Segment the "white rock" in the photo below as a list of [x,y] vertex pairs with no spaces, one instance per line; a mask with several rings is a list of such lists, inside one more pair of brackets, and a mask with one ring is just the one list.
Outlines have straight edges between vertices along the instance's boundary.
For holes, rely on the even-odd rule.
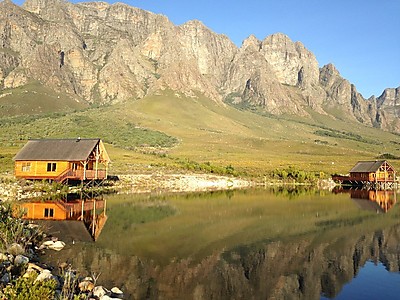
[[65,246],[65,243],[61,241],[57,241],[51,246],[49,246],[49,250],[50,249],[58,251],[62,250]]
[[53,278],[53,275],[50,270],[44,269],[38,276],[35,281],[35,282],[38,281],[40,282],[41,281],[49,280]]
[[57,286],[59,286],[59,282],[56,276],[53,275],[50,270],[44,269],[42,271],[35,280],[35,282],[40,282],[50,280],[52,279],[56,281],[57,282]]
[[100,300],[116,300],[121,298],[113,298],[107,295],[105,295],[101,297]]
[[18,266],[25,265],[29,263],[29,258],[23,255],[17,255],[14,260],[14,265]]
[[41,249],[45,249],[45,248],[54,250],[58,251],[62,250],[65,246],[65,243],[61,241],[46,241],[42,243],[42,245],[38,248]]
[[116,297],[118,299],[122,299],[123,297],[123,292],[117,287],[113,287],[111,290],[111,294],[112,292],[111,296]]
[[93,290],[93,295],[99,298],[101,298],[109,293],[108,292],[103,286],[96,286]]

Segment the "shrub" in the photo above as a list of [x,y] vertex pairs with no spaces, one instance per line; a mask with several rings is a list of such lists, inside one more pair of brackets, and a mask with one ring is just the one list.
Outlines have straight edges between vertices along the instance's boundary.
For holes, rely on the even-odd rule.
[[325,175],[322,172],[318,173],[318,176],[313,172],[307,172],[303,170],[299,170],[294,167],[290,166],[288,168],[282,169],[275,169],[270,175],[271,177],[276,179],[285,181],[289,180],[294,181],[300,183],[314,183],[317,179],[317,177],[320,177]]
[[20,244],[21,246],[25,248],[32,243],[39,241],[42,237],[42,233],[40,229],[36,227],[31,227],[24,221],[21,218],[24,212],[17,208],[13,208],[13,205],[9,203],[5,203],[0,205],[0,248],[5,251],[8,247],[14,243]]
[[400,157],[394,155],[390,153],[384,153],[380,155],[376,158],[379,159],[389,159],[396,160],[400,159]]
[[4,288],[3,295],[5,299],[20,300],[30,299],[31,300],[40,300],[55,299],[55,291],[58,283],[54,280],[40,281],[35,281],[37,274],[31,273],[26,277],[20,277],[12,281],[11,284]]

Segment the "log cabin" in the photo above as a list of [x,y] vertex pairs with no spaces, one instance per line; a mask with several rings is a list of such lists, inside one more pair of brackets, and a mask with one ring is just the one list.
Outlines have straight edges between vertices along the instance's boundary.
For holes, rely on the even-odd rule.
[[68,180],[79,180],[81,181],[103,179],[107,178],[108,168],[110,160],[103,143],[100,139],[35,139],[29,140],[14,158],[15,164],[15,177],[34,180],[50,180],[58,182],[64,182]]
[[390,165],[386,160],[381,161],[377,160],[375,161],[360,161],[350,170],[350,174],[349,179],[351,182],[368,183],[385,183],[394,182],[396,178],[396,174],[395,170],[392,165]]

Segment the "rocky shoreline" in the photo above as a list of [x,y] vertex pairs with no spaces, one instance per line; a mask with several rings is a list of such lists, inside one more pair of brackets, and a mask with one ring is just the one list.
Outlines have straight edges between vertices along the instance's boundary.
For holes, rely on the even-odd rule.
[[250,188],[256,186],[255,182],[248,180],[231,177],[205,174],[175,174],[153,173],[154,174],[124,175],[120,175],[119,180],[115,184],[116,191],[121,191],[129,193],[170,193],[212,191],[218,190]]
[[[52,268],[43,263],[39,262],[38,255],[44,251],[61,250],[65,244],[55,238],[49,238],[39,247],[33,244],[27,249],[16,242],[0,253],[0,295],[7,298],[16,293],[21,293],[17,286],[22,282],[27,287],[23,292],[30,297],[40,289],[41,294],[44,290],[51,298],[56,295],[59,299],[69,299],[65,294],[82,296],[86,299],[98,299],[102,300],[113,299],[124,299],[123,293],[118,287],[114,287],[110,290],[96,284],[96,278],[90,277],[80,278],[71,267],[64,264]],[[246,188],[254,186],[253,182],[232,177],[203,174],[166,174],[158,172],[153,174],[127,175],[121,175],[107,187],[117,192],[128,193],[170,193],[207,191]],[[62,185],[40,182],[18,181],[12,178],[4,178],[0,178],[0,200],[5,203],[35,198],[42,199],[50,194],[55,195],[76,190],[76,188],[70,187],[66,190]],[[16,222],[22,222],[28,226],[33,225],[16,218]]]
[[[254,181],[231,177],[206,174],[169,174],[160,172],[156,172],[151,174],[138,174],[120,175],[116,176],[118,179],[114,181],[107,187],[118,192],[131,193],[169,193],[210,191],[232,189],[240,189],[253,187],[257,185]],[[18,181],[11,179],[0,179],[0,200],[5,201],[22,200],[42,197],[49,193],[49,183]],[[56,186],[52,192],[55,194],[59,193],[74,192],[77,188],[71,187],[66,191],[61,191],[60,187]]]
[[93,276],[85,277],[81,276],[71,266],[66,263],[59,263],[58,266],[50,266],[40,260],[40,256],[45,254],[45,251],[59,251],[63,249],[65,243],[57,239],[46,234],[41,226],[34,224],[22,219],[18,215],[18,210],[10,203],[0,203],[0,299],[41,299],[45,300],[58,299],[88,299],[97,300],[120,299],[124,299],[124,294],[117,286],[109,290],[102,286],[96,284],[97,279]]
[[[41,250],[42,246],[35,250],[32,249],[27,253],[21,244],[14,243],[5,251],[0,253],[0,295],[1,299],[13,299],[14,296],[23,296],[29,299],[39,293],[42,299],[70,299],[75,296],[79,299],[107,300],[112,299],[124,299],[124,294],[118,287],[114,287],[110,290],[100,285],[96,285],[96,279],[91,276],[85,277],[80,277],[71,267],[64,263],[58,266],[58,272],[54,272],[54,268],[50,267],[45,264],[41,263],[37,260],[37,252]],[[19,287],[23,281],[26,287],[22,290]],[[60,241],[54,241],[55,245],[63,243]],[[55,248],[47,248],[54,250],[62,250]],[[53,241],[47,241],[43,243],[48,243]]]

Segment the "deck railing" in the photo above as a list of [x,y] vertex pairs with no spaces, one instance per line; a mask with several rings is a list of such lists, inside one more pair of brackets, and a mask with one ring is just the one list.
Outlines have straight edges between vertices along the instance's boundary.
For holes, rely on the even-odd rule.
[[68,179],[77,180],[82,180],[101,179],[105,179],[106,177],[106,171],[104,170],[73,170],[69,169],[61,173],[56,179],[55,177],[55,181],[59,182],[63,182]]

